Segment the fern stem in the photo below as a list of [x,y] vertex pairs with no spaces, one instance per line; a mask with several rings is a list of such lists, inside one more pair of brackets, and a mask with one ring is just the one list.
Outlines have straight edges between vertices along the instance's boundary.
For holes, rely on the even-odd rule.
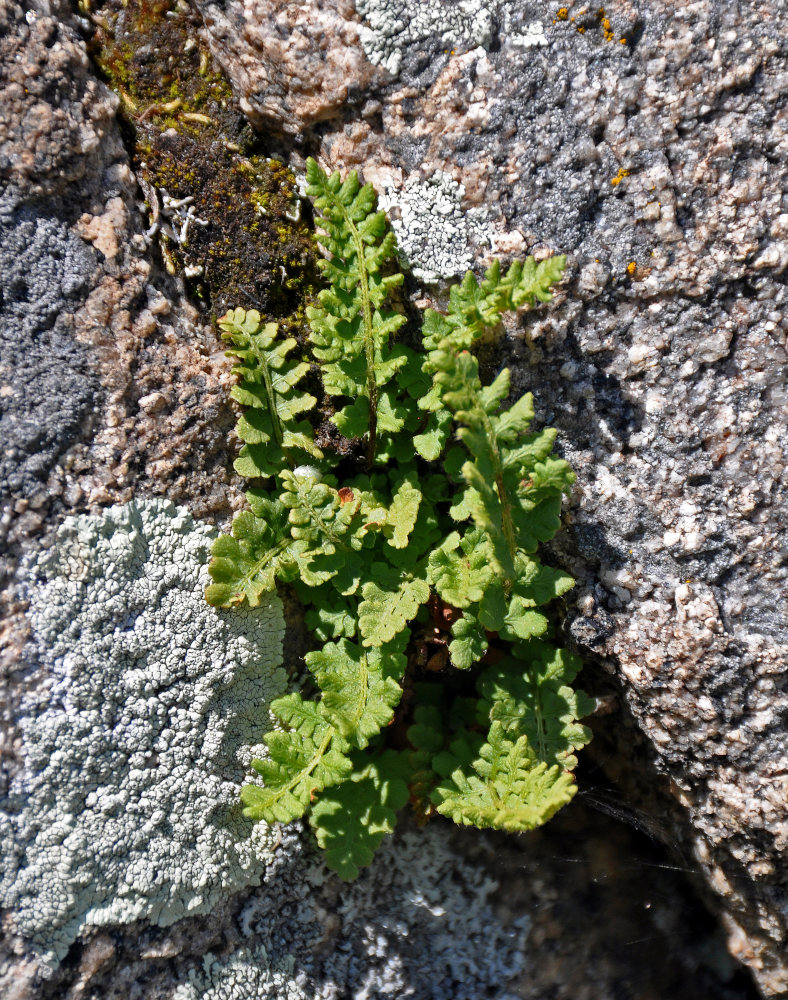
[[504,591],[508,598],[514,582],[514,570],[517,547],[511,507],[508,495],[505,488],[503,473],[503,467],[494,429],[478,392],[474,390],[477,400],[477,407],[481,413],[486,436],[494,469],[495,481],[501,512],[501,529],[509,552],[511,573],[507,574],[503,582]]
[[273,801],[277,801],[286,793],[290,792],[304,777],[312,773],[326,752],[330,743],[336,732],[335,728],[330,726],[321,744],[317,747],[310,763],[304,768],[296,773],[292,779],[285,785],[278,789],[276,794],[273,797]]
[[[496,486],[501,506],[502,532],[509,551],[512,567],[514,567],[517,546],[510,503],[505,488],[503,477],[503,471],[497,446],[494,446],[493,454],[494,458],[496,475]],[[507,597],[510,593],[514,580],[511,575],[504,580],[504,589]]]
[[533,715],[537,737],[535,742],[532,734],[528,735],[531,742],[536,744],[534,747],[538,760],[547,760],[547,727],[544,706],[542,699],[539,680],[535,676],[530,665],[525,673],[531,690],[531,695],[533,710]]
[[275,393],[268,364],[264,354],[253,343],[253,349],[263,376],[269,413],[275,440],[277,444],[282,450],[292,467],[292,462],[286,451],[282,448],[283,438],[283,434],[276,405]]
[[345,208],[341,205],[344,218],[352,235],[359,265],[360,284],[364,330],[364,344],[367,374],[366,378],[369,403],[369,426],[367,456],[367,467],[371,468],[374,463],[376,445],[378,390],[375,375],[375,359],[371,304],[369,295],[368,276],[364,253],[364,245],[357,228]]
[[354,730],[356,729],[359,721],[363,715],[368,700],[369,684],[369,670],[367,656],[363,651],[360,660],[360,667],[361,667],[357,692],[357,704],[353,714]]

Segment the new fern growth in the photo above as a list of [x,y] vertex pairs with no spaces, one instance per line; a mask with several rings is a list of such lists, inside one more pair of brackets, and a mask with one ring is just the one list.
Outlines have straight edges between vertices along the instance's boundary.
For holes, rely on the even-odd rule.
[[243,444],[235,468],[260,484],[247,492],[249,509],[235,516],[231,534],[215,541],[206,600],[215,606],[254,605],[279,582],[294,586],[318,646],[304,658],[316,697],[293,692],[271,704],[279,726],[265,737],[267,756],[252,763],[260,779],[241,790],[245,814],[255,820],[289,822],[307,813],[330,866],[349,879],[367,864],[408,800],[423,817],[439,812],[460,823],[515,831],[532,829],[549,819],[574,793],[575,752],[589,740],[588,730],[576,721],[591,709],[590,699],[570,686],[579,668],[576,658],[550,643],[550,623],[541,608],[573,585],[571,577],[538,561],[537,548],[558,530],[562,497],[574,480],[567,463],[553,456],[554,430],[530,431],[534,404],[529,394],[511,402],[508,368],[485,385],[473,349],[482,337],[493,334],[504,312],[551,299],[550,287],[562,276],[564,257],[512,264],[504,275],[496,262],[480,283],[470,272],[451,292],[447,314],[428,309],[410,344],[420,339],[422,352],[395,338],[407,322],[391,298],[403,278],[397,267],[395,241],[370,185],[324,173],[312,159],[307,169],[327,285],[307,312],[312,350],[339,435],[363,442],[361,462],[318,449],[309,417],[318,401],[299,387],[311,364],[295,358],[295,340],[277,340],[277,329],[254,311],[232,310],[219,321],[239,378],[232,395],[244,409],[236,430]]

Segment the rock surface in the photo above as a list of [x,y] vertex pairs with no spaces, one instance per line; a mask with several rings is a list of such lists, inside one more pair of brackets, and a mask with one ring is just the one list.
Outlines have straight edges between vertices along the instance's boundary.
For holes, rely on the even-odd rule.
[[[417,273],[450,276],[496,252],[566,252],[572,276],[550,317],[509,329],[508,352],[519,360],[519,388],[533,388],[545,420],[558,425],[579,481],[571,535],[582,557],[571,568],[583,582],[569,626],[580,648],[608,664],[691,825],[687,842],[719,901],[733,951],[752,967],[765,994],[788,992],[788,922],[783,901],[788,883],[788,735],[785,685],[787,572],[784,551],[786,456],[786,324],[788,116],[786,47],[778,2],[722,6],[704,2],[618,4],[608,10],[501,2],[414,5],[393,0],[360,0],[353,15],[312,4],[217,5],[199,0],[221,59],[255,115],[273,127],[292,129],[293,112],[312,133],[324,163],[343,170],[356,167],[383,192],[405,252]],[[337,59],[320,61],[311,48],[295,71],[282,59],[275,103],[257,97],[272,69],[242,78],[236,70],[236,50],[246,71],[262,51],[274,8],[287,33],[356,41],[384,80],[355,71],[343,105],[316,126],[303,90],[335,95],[343,82]],[[244,10],[243,41],[230,53],[225,38]],[[344,52],[346,65],[358,66],[357,53]]]
[[16,927],[42,950],[45,960],[56,966],[86,926],[114,926],[144,918],[164,927],[189,914],[210,912],[229,893],[260,883],[278,838],[275,828],[246,821],[237,810],[237,791],[253,756],[259,755],[267,704],[286,690],[288,679],[282,664],[284,625],[281,602],[275,595],[238,615],[209,608],[203,597],[214,530],[165,500],[111,506],[98,514],[66,518],[51,546],[26,561],[19,574],[33,636],[28,655],[40,663],[49,678],[43,699],[26,698],[21,723],[25,769],[12,786],[0,822],[0,904],[13,910]]
[[[202,496],[198,514],[214,510],[229,455],[225,438],[232,419],[219,382],[226,365],[214,335],[172,282],[160,290],[149,280],[158,267],[149,258],[137,186],[116,120],[118,100],[97,78],[80,37],[55,16],[67,17],[67,7],[44,3],[27,11],[7,1],[0,6],[0,96],[5,110],[0,130],[0,269],[3,276],[2,327],[4,342],[0,395],[4,448],[0,487],[8,544],[40,529],[43,512],[130,498],[130,483],[143,479],[153,492],[166,492],[171,499]],[[207,445],[197,459],[196,439]]]
[[[779,5],[621,4],[607,15],[528,2],[409,3],[381,0],[341,3],[199,3],[210,41],[248,115],[297,161],[303,143],[342,171],[359,166],[383,193],[415,273],[447,277],[490,254],[568,252],[571,277],[548,313],[510,324],[501,352],[517,362],[517,389],[533,388],[544,420],[557,425],[579,480],[570,530],[556,551],[582,583],[566,624],[579,647],[598,665],[591,683],[620,710],[596,720],[598,759],[647,813],[641,822],[674,847],[677,868],[701,869],[726,924],[731,951],[752,968],[765,995],[786,993],[786,836],[784,647],[786,571],[778,559],[784,477],[785,270],[788,206],[780,202],[786,149],[785,49],[778,39]],[[65,514],[162,492],[202,517],[227,515],[232,500],[227,367],[215,334],[146,239],[139,194],[116,119],[118,101],[96,78],[79,34],[93,29],[54,0],[23,7],[0,0],[0,237],[2,384],[4,571],[50,536]],[[415,997],[459,996],[469,972],[460,962],[439,987],[414,971],[433,959],[436,968],[473,942],[474,996],[567,997],[750,997],[752,993],[697,910],[672,863],[627,828],[586,811],[578,800],[545,830],[521,842],[429,827],[434,876],[454,885],[453,939],[429,900],[388,912],[380,900],[408,889],[391,870],[415,862],[407,831],[350,894],[329,878],[308,898],[295,892],[307,873],[324,872],[296,836],[287,838],[278,891],[247,891],[173,927],[89,933],[48,982],[8,914],[0,978],[8,997],[215,996],[251,1000],[266,974],[248,971],[250,954],[299,995],[377,996],[375,982]],[[9,586],[4,634],[4,780],[20,769],[19,703],[47,679],[17,654],[27,639],[17,591]],[[474,938],[479,905],[496,951]],[[277,943],[261,913],[284,914]],[[309,956],[302,970],[286,966],[290,953]]]

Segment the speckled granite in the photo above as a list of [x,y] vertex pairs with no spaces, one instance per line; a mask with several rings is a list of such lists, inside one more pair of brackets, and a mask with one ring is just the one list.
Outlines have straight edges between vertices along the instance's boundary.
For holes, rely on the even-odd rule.
[[[222,381],[225,363],[211,327],[200,323],[175,282],[168,282],[145,245],[138,190],[116,118],[118,100],[97,77],[68,6],[55,0],[22,5],[0,1],[0,279],[0,434],[3,444],[0,465],[0,738],[2,742],[3,792],[21,757],[17,724],[19,698],[36,680],[21,656],[27,630],[14,584],[15,565],[27,550],[49,538],[62,516],[132,496],[156,494],[190,502],[196,514],[227,508],[226,491],[217,485],[228,480],[230,453],[226,433],[233,420]],[[198,437],[207,445],[199,459],[194,450]]]
[[17,959],[13,998],[105,1000],[373,1000],[404,997],[414,1000],[637,1000],[756,1000],[756,990],[726,953],[724,939],[714,921],[690,898],[680,859],[671,860],[629,827],[587,809],[578,798],[547,828],[519,840],[462,829],[442,821],[420,830],[405,822],[374,865],[351,886],[330,875],[296,828],[288,828],[264,888],[239,893],[217,906],[212,914],[181,921],[167,930],[140,923],[124,929],[91,931],[49,981],[36,982],[32,967]]
[[[352,14],[325,4],[214,4],[198,0],[215,31],[215,46],[259,120],[284,128],[284,109],[299,116],[327,166],[359,169],[384,192],[410,264],[424,275],[435,268],[447,276],[496,252],[566,252],[571,274],[548,317],[512,324],[503,351],[519,361],[518,388],[534,389],[542,418],[561,427],[563,447],[579,473],[570,535],[562,548],[580,582],[568,625],[582,651],[605,660],[691,823],[687,844],[716,894],[734,952],[752,967],[765,994],[788,992],[788,861],[788,700],[785,689],[788,572],[785,561],[786,324],[788,93],[784,12],[777,0],[746,4],[623,2],[604,9],[506,1],[435,5],[363,0]],[[275,10],[278,25],[297,17],[301,34],[311,38],[296,67],[282,59],[274,101],[260,74],[241,78],[225,45],[229,24],[243,25],[243,64],[248,71]],[[327,17],[333,34],[365,52],[371,68],[364,73],[356,51],[342,50],[354,72],[343,77],[317,50]],[[310,85],[314,93],[346,91],[343,103],[324,108],[320,123],[298,107]],[[443,207],[423,191],[452,177],[456,204]]]
[[[571,273],[548,313],[512,322],[488,365],[515,361],[517,389],[533,388],[542,419],[560,426],[562,447],[579,474],[567,529],[553,551],[580,580],[566,626],[592,663],[591,690],[609,694],[591,754],[645,812],[624,814],[671,846],[667,857],[626,827],[572,805],[543,832],[509,842],[460,830],[447,839],[444,870],[489,864],[495,935],[529,922],[524,959],[503,985],[497,962],[480,957],[476,982],[492,996],[583,1000],[748,999],[753,995],[692,900],[681,874],[699,869],[726,927],[731,952],[751,966],[765,995],[786,992],[785,697],[783,689],[786,571],[780,559],[785,466],[785,278],[788,207],[785,203],[785,58],[778,4],[618,4],[605,15],[536,2],[352,3],[199,3],[214,46],[251,118],[296,165],[307,148],[338,169],[361,167],[384,194],[413,270],[436,280],[490,254],[568,252]],[[94,77],[74,20],[63,5],[36,0],[32,12],[0,0],[0,149],[3,315],[14,368],[3,370],[2,402],[13,445],[7,458],[6,554],[18,555],[52,529],[65,512],[162,492],[202,516],[226,514],[230,497],[227,373],[215,336],[145,244],[136,186],[115,119],[117,102]],[[237,958],[272,947],[266,925],[242,919],[261,900],[244,893],[174,927],[89,932],[48,982],[6,913],[0,983],[8,998],[167,998],[179,987],[208,992]],[[426,999],[440,995],[410,967],[424,949],[357,934],[346,962],[334,915],[343,890],[334,880],[316,895],[323,926],[317,935],[297,904],[288,912],[290,944],[314,950],[306,983],[314,992],[345,969],[344,995],[361,996],[369,968],[398,968],[386,981]],[[22,691],[40,680],[19,653],[21,616],[6,617],[4,768],[16,769],[13,715]],[[289,838],[279,906],[303,879],[302,848]],[[353,918],[374,926],[381,910],[363,905]],[[23,417],[33,408],[41,434]],[[426,924],[404,921],[418,937]]]
[[66,27],[67,5],[43,0],[27,11],[11,2],[0,4],[0,98],[4,111],[0,125],[0,335],[4,344],[0,383],[0,417],[4,447],[0,473],[3,535],[10,545],[40,530],[46,511],[81,509],[90,504],[127,500],[139,477],[171,499],[200,498],[195,513],[206,513],[226,503],[217,482],[227,481],[227,432],[233,421],[219,382],[226,366],[213,330],[184,299],[176,282],[167,282],[142,236],[146,222],[140,210],[141,198],[116,121],[118,99],[97,78],[73,21]]

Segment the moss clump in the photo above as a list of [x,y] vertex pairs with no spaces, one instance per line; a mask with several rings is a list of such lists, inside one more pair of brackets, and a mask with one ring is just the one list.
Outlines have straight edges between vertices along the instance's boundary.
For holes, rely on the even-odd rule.
[[[216,66],[201,35],[201,21],[183,0],[109,0],[91,10],[95,31],[90,42],[91,54],[108,82],[121,98],[124,132],[135,169],[145,191],[151,223],[158,222],[155,233],[168,271],[184,274],[197,304],[217,315],[238,302],[253,303],[276,320],[294,312],[315,287],[314,243],[300,216],[293,175],[282,162],[266,157],[264,146],[236,106],[228,84]],[[172,207],[189,198],[187,205]]]

